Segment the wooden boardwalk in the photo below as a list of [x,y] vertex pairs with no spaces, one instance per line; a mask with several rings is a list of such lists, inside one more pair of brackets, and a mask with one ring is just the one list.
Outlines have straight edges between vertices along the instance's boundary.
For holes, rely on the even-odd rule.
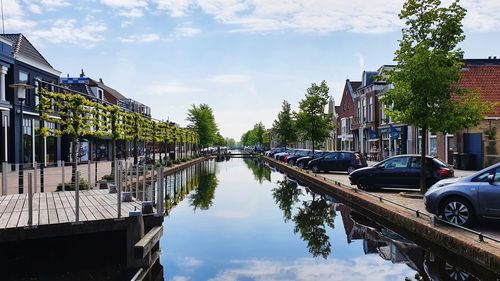
[[[75,222],[75,191],[66,191],[64,192],[57,192],[37,193],[33,195],[33,226],[69,223]],[[117,205],[117,194],[111,194],[106,190],[82,190],[79,195],[80,199],[80,206],[79,221],[83,223],[90,221],[113,219],[118,218]],[[27,194],[14,194],[0,197],[0,230],[15,228],[24,228],[28,226],[29,211]],[[128,217],[128,211],[141,210],[141,202],[137,201],[121,203],[121,217]]]

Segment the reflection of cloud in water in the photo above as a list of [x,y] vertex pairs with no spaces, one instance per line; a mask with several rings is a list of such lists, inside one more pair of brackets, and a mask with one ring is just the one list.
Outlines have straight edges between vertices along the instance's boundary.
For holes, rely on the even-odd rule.
[[194,257],[183,257],[178,259],[178,263],[177,261],[179,267],[189,269],[193,269],[202,265],[203,263],[202,261]]
[[278,280],[346,280],[347,275],[351,281],[363,281],[367,280],[374,281],[384,281],[401,280],[401,276],[414,276],[414,271],[403,264],[394,264],[381,260],[377,255],[369,255],[361,258],[357,258],[346,260],[331,259],[329,260],[306,258],[290,261],[252,260],[232,261],[235,267],[219,273],[213,278],[208,280],[215,281],[255,280],[259,281]]
[[232,210],[223,210],[219,211],[214,211],[211,215],[214,217],[222,219],[244,219],[250,217],[251,212],[247,212]]

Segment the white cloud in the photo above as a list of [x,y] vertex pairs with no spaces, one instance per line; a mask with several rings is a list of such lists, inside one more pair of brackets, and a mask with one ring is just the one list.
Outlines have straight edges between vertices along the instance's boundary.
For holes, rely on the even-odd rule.
[[41,14],[42,12],[42,8],[39,6],[35,4],[29,3],[31,4],[27,4],[28,10],[33,13],[37,14]]
[[181,17],[186,16],[193,1],[191,0],[155,0],[156,3],[159,10],[164,10],[168,11],[171,17]]
[[365,70],[365,59],[363,55],[359,53],[355,53],[354,55],[357,59],[359,67],[361,70],[361,71]]
[[185,26],[181,26],[174,29],[173,36],[178,38],[181,37],[192,37],[197,35],[201,33],[201,29],[195,28],[196,27]]
[[53,43],[67,43],[89,48],[94,47],[96,43],[103,40],[105,38],[100,34],[107,30],[107,28],[104,24],[98,23],[88,23],[85,25],[78,27],[76,24],[76,20],[72,19],[69,20],[62,19],[56,20],[50,28],[46,29],[37,30],[29,33],[31,37],[35,41],[45,41]]
[[59,7],[68,6],[69,4],[70,3],[66,0],[39,0],[38,2],[43,5],[47,7]]
[[[364,0],[284,0],[280,1],[270,0],[155,0],[158,10],[167,11],[171,17],[179,17],[186,16],[195,8],[199,8],[207,14],[212,16],[220,23],[234,26],[234,31],[245,32],[267,32],[285,30],[291,30],[299,32],[327,33],[338,31],[346,31],[360,33],[380,33],[398,30],[402,24],[398,17],[398,12],[402,9],[403,0],[373,0],[368,3]],[[476,31],[492,31],[500,28],[500,0],[464,0],[460,3],[469,11],[464,23],[466,28]]]
[[148,10],[148,0],[101,0],[101,3],[110,7],[117,10],[119,15],[128,18],[138,18],[144,16],[144,10]]
[[209,281],[258,280],[272,280],[276,281],[281,280],[328,280],[335,281],[346,280],[346,277],[353,281],[370,280],[376,281],[389,280],[395,280],[403,276],[410,276],[414,275],[414,271],[405,264],[393,264],[375,255],[370,255],[348,260],[342,260],[336,259],[326,260],[307,258],[300,259],[293,261],[253,260],[231,261],[234,267],[219,273]]
[[178,260],[177,263],[179,267],[183,268],[188,267],[186,268],[193,269],[203,265],[203,262],[200,260],[194,257],[183,257]]
[[236,74],[221,74],[212,77],[208,79],[209,81],[224,84],[229,84],[244,83],[250,81],[250,77],[246,75]]
[[148,43],[158,41],[160,40],[160,35],[153,33],[149,33],[151,34],[146,34],[132,35],[118,39],[122,42],[127,43]]

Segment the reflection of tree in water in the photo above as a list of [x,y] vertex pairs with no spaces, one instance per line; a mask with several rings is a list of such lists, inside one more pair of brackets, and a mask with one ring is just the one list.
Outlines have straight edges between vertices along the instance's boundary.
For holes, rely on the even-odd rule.
[[218,180],[214,171],[205,170],[200,173],[198,188],[194,192],[194,193],[190,195],[190,205],[194,207],[195,211],[198,208],[202,210],[206,210],[210,208],[213,203],[214,196],[216,188],[218,184]]
[[252,172],[255,178],[259,183],[263,183],[265,181],[263,180],[271,181],[271,169],[262,162],[260,160],[247,158],[243,158],[244,162],[247,166]]
[[294,181],[285,178],[285,180],[277,182],[278,187],[272,189],[273,198],[278,206],[284,213],[284,217],[285,223],[292,218],[291,212],[293,208],[294,204],[299,202],[299,196],[302,195],[302,190],[298,187],[298,183]]
[[309,251],[314,257],[321,256],[326,259],[331,252],[331,245],[329,237],[326,232],[326,226],[334,228],[335,211],[325,199],[312,192],[313,199],[309,201],[303,201],[301,206],[293,218],[295,225],[294,231],[295,233],[299,232],[303,240],[308,242]]

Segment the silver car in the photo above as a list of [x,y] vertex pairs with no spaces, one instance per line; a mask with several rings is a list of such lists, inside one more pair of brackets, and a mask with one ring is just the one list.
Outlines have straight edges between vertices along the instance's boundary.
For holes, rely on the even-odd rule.
[[440,181],[435,184],[425,193],[424,198],[425,207],[428,212],[438,215],[443,219],[451,223],[463,226],[470,226],[477,218],[495,218],[500,219],[500,162],[478,172],[466,177],[445,179]]

